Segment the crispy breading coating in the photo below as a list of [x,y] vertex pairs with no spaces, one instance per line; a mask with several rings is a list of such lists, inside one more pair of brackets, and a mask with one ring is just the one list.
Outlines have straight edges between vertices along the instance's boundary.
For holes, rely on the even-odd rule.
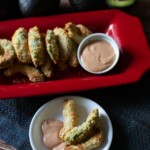
[[50,78],[53,74],[53,68],[52,63],[50,59],[50,58],[47,57],[45,60],[45,62],[40,68],[44,75],[48,78]]
[[69,58],[71,47],[71,40],[69,36],[66,31],[62,28],[60,28],[56,27],[53,31],[54,31],[54,33],[58,41],[59,49],[59,63],[65,63]]
[[46,49],[50,57],[54,63],[54,64],[58,64],[59,58],[59,50],[56,40],[56,36],[55,36],[53,31],[51,30],[47,30],[46,35],[45,41],[46,43]]
[[73,128],[78,125],[79,119],[78,112],[77,114],[76,104],[74,100],[72,100],[66,99],[64,102],[63,109],[64,125],[62,129],[60,131],[59,136],[61,140],[64,140],[64,137],[68,131],[69,131]]
[[10,41],[6,39],[0,39],[0,69],[3,69],[9,67],[11,65],[12,65],[13,62],[16,57],[14,48],[11,42],[12,41]]
[[65,143],[66,141],[68,145],[75,144],[77,144],[81,142],[90,134],[91,134],[91,132],[99,119],[100,115],[99,117],[99,113],[98,109],[94,109],[89,115],[87,119],[84,123],[79,126],[75,127],[65,134],[64,139]]
[[66,147],[65,150],[84,150],[81,144],[77,144],[79,145],[71,145]]
[[74,24],[71,22],[69,22],[65,24],[65,29],[68,33],[68,34],[77,44],[81,44],[79,43],[83,40],[84,36],[83,37],[81,30],[80,32],[80,28],[79,28]]
[[94,149],[100,146],[104,139],[104,137],[103,132],[101,128],[99,128],[96,132],[90,139],[83,143],[82,144],[83,149],[85,150],[89,150]]
[[71,22],[69,22],[65,24],[65,30],[67,31],[69,36],[78,44],[80,44],[81,41],[88,35],[92,33],[88,28],[80,24],[76,26],[76,25]]
[[80,144],[76,145],[72,145],[65,148],[65,150],[91,150],[96,148],[100,146],[103,141],[104,137],[103,132],[101,128],[99,128],[97,132],[96,130],[96,133],[86,141]]
[[26,75],[29,79],[30,81],[35,82],[39,82],[44,81],[44,76],[36,67],[25,64],[19,63],[17,63],[15,64],[4,71],[4,75],[9,77],[10,76],[15,75],[13,74],[20,73]]
[[68,60],[69,64],[69,66],[72,67],[77,67],[79,63],[77,57],[77,50],[78,46],[75,42],[75,41],[71,39],[71,50],[69,58],[69,62]]
[[29,51],[28,42],[28,37],[27,37],[28,35],[27,30],[23,28],[18,28],[15,32],[12,37],[12,43],[14,47],[17,57],[19,62],[25,63],[29,63],[33,62],[31,60],[31,56]]
[[37,26],[34,27],[29,29],[28,36],[28,43],[31,56],[32,61],[36,68],[37,67],[38,67],[42,65],[42,63],[43,65],[45,60],[44,57],[45,59],[44,54],[44,46],[42,41],[42,37],[39,30]]
[[91,31],[85,26],[81,24],[77,24],[79,25],[76,25],[80,30],[83,35],[88,36],[86,35],[92,34],[92,31]]

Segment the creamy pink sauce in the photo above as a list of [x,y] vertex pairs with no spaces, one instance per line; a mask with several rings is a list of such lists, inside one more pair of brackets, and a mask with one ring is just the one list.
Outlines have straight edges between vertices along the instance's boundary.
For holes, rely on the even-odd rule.
[[114,49],[113,48],[109,43],[102,40],[98,40],[100,41],[94,41],[90,43],[86,46],[84,48],[81,54],[81,62],[85,68],[86,69],[93,72],[98,72],[106,69],[111,66],[114,61],[116,56],[115,55]]
[[64,150],[66,148],[67,144],[64,142],[62,143],[57,146],[52,149],[54,150]]
[[56,120],[52,119],[48,119],[50,120],[47,120],[42,123],[42,127],[40,128],[42,128],[43,138],[44,145],[51,150],[64,150],[66,146],[66,143],[62,143],[59,138],[59,132],[60,130],[63,126],[63,122]]

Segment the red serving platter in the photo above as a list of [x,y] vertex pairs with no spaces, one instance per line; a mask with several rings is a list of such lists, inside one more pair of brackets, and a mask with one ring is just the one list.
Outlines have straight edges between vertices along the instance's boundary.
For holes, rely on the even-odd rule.
[[64,24],[71,21],[76,24],[81,24],[85,25],[94,32],[100,32],[105,33],[113,37],[116,41],[120,47],[121,55],[120,59],[117,65],[113,70],[106,74],[100,75],[95,75],[85,72],[80,66],[75,69],[69,69],[69,71],[61,72],[54,74],[53,78],[48,80],[44,82],[34,83],[30,83],[29,81],[23,80],[19,82],[14,83],[19,77],[8,78],[4,77],[1,71],[0,78],[0,99],[24,97],[53,94],[68,92],[82,91],[85,90],[114,86],[132,83],[138,81],[142,76],[150,67],[150,53],[148,44],[140,21],[137,17],[131,16],[122,12],[118,10],[106,10],[102,11],[96,11],[77,13],[65,14],[42,17],[27,18],[23,19],[13,20],[4,21],[0,22],[0,38],[5,38],[10,39],[14,32],[18,27],[24,27],[27,29],[36,25],[39,27],[41,32],[45,32],[47,28],[48,29],[52,29],[57,26],[64,27]]

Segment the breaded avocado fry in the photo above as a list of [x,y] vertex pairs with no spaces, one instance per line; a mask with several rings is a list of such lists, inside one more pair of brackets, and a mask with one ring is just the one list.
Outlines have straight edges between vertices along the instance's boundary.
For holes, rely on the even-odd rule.
[[45,60],[45,62],[40,68],[44,75],[48,78],[50,78],[53,74],[53,69],[52,62],[49,57],[46,57]]
[[6,39],[0,39],[0,69],[3,69],[8,67],[12,65],[14,61],[14,60],[16,57],[15,51],[13,46],[11,42],[12,41],[10,41]]
[[17,57],[19,62],[25,63],[29,63],[33,62],[31,60],[31,56],[29,51],[28,42],[28,37],[27,37],[28,35],[27,30],[21,27],[22,28],[18,28],[15,32],[12,37],[12,43],[14,47]]
[[95,134],[90,138],[86,141],[81,144],[75,145],[71,145],[65,148],[65,150],[91,150],[96,148],[100,146],[103,141],[104,136],[103,138],[103,132],[101,128],[99,128]]
[[80,43],[83,39],[84,38],[88,35],[92,33],[88,28],[80,24],[76,26],[76,25],[71,22],[67,22],[69,23],[65,24],[65,29],[68,33],[68,34],[77,44],[81,44]]
[[84,123],[79,126],[75,127],[68,132],[66,134],[64,138],[64,141],[67,142],[68,145],[75,144],[77,144],[81,142],[90,134],[91,134],[91,132],[93,128],[96,124],[99,119],[99,113],[98,109],[94,109],[89,115],[87,119]]
[[66,24],[65,25],[65,29],[68,33],[68,34],[70,37],[71,38],[78,44],[81,44],[79,43],[83,40],[84,36],[83,36],[81,31],[80,30],[76,25],[71,22],[70,22]]
[[71,50],[69,58],[69,59],[68,63],[69,61],[69,66],[72,67],[77,67],[79,63],[77,57],[77,50],[78,46],[72,38],[71,40]]
[[84,35],[86,36],[92,33],[92,31],[91,31],[85,26],[81,24],[78,24],[77,26],[80,30],[83,36]]
[[82,143],[82,148],[85,150],[89,150],[94,149],[100,146],[103,141],[104,137],[103,132],[101,128],[99,128],[97,132],[88,140],[86,142]]
[[63,141],[64,139],[64,137],[68,131],[69,131],[73,128],[78,125],[79,117],[76,109],[76,105],[74,100],[72,100],[66,99],[64,102],[63,109],[64,125],[62,129],[60,131],[59,136]]
[[84,150],[81,144],[77,144],[79,145],[71,145],[66,147],[65,150]]
[[27,76],[28,77],[30,81],[35,82],[39,82],[44,81],[44,76],[36,67],[28,65],[29,64],[17,63],[12,66],[8,68],[4,71],[4,75],[8,77],[18,73],[20,73]]
[[59,55],[60,63],[65,63],[68,59],[70,54],[71,44],[71,40],[69,36],[66,31],[62,28],[59,28],[57,27],[53,30],[55,35],[57,39],[60,50],[59,53],[60,51]]
[[31,56],[32,61],[36,68],[37,67],[38,67],[42,65],[42,63],[43,65],[45,60],[44,57],[45,59],[44,54],[44,45],[42,40],[42,36],[40,32],[38,27],[36,26],[34,27],[29,29],[28,36],[28,43]]
[[59,50],[56,40],[56,38],[53,31],[51,30],[47,30],[46,35],[45,41],[46,43],[46,49],[50,57],[54,63],[55,64],[57,64],[59,60]]

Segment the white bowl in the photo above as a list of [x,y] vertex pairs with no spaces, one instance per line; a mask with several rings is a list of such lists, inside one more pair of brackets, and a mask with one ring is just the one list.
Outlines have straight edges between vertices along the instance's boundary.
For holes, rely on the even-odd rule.
[[[120,53],[119,47],[115,40],[110,36],[106,34],[100,33],[96,33],[92,34],[88,35],[90,36],[85,37],[79,45],[77,53],[77,55],[79,63],[83,69],[90,73],[97,74],[102,74],[107,72],[113,69],[117,63],[119,59]],[[81,60],[81,54],[85,46],[92,42],[97,41],[99,40],[102,40],[108,42],[112,47],[115,53],[115,59],[111,65],[111,66],[103,70],[96,72],[94,72],[85,68]]]
[[100,121],[100,125],[102,128],[104,132],[104,141],[101,146],[96,149],[99,150],[108,150],[111,144],[113,136],[113,130],[111,122],[109,117],[103,108],[99,105],[93,101],[87,98],[76,96],[66,96],[62,97],[56,98],[48,102],[41,107],[35,114],[31,122],[29,130],[29,137],[31,146],[33,150],[48,150],[43,144],[42,138],[41,125],[44,120],[51,119],[51,118],[54,119],[58,120],[63,121],[62,111],[63,109],[63,102],[66,98],[75,100],[77,106],[77,110],[79,114],[80,118],[80,123],[84,122],[86,119],[88,115],[94,108],[98,108],[98,109],[102,116]]

